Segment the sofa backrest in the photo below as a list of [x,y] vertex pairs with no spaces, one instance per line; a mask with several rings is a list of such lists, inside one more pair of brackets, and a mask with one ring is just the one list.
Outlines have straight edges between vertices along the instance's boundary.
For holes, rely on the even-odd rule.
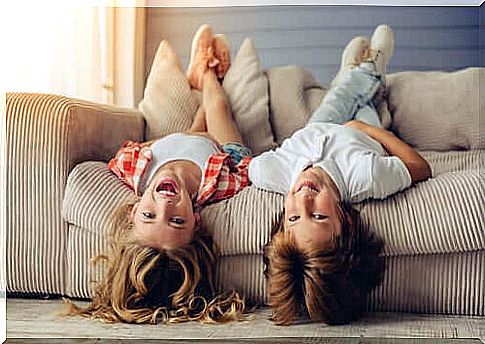
[[[480,138],[480,134],[485,128],[485,124],[478,119],[485,118],[485,98],[480,96],[479,89],[485,89],[485,68],[469,68],[453,72],[402,72],[389,75],[387,79],[388,106],[392,117],[391,130],[405,141],[419,150],[431,150],[442,151],[485,148],[485,140]],[[326,88],[318,84],[310,72],[298,66],[288,66],[268,69],[265,73],[268,77],[270,90],[270,118],[275,140],[278,144],[296,130],[304,126],[312,112],[316,109],[326,93]]]

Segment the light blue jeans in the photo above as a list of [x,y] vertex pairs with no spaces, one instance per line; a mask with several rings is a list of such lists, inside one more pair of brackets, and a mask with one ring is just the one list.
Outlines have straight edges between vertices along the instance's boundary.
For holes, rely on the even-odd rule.
[[323,99],[320,105],[311,116],[308,123],[320,122],[340,124],[356,119],[364,122],[373,126],[381,127],[380,119],[372,99],[378,89],[382,85],[380,77],[375,70],[374,64],[370,62],[364,62],[357,67],[347,70],[340,80],[338,85],[330,89]]

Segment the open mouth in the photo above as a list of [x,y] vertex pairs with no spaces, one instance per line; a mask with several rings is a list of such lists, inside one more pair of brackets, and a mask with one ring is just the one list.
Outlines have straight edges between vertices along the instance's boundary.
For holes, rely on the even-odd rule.
[[316,184],[310,181],[306,180],[301,183],[298,188],[297,191],[298,192],[305,189],[310,191],[312,192],[316,192],[318,193],[320,191]]
[[178,186],[176,182],[172,179],[162,179],[156,190],[156,192],[164,196],[169,197],[173,197],[177,195],[178,195]]

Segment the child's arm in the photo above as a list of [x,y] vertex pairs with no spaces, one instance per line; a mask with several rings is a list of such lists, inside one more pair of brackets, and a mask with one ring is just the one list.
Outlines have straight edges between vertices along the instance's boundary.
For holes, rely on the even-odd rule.
[[145,147],[150,146],[155,142],[155,139],[148,141],[146,141],[141,143],[141,147]]
[[365,133],[377,141],[387,150],[390,155],[396,156],[401,159],[407,168],[411,176],[413,183],[425,180],[431,177],[431,169],[425,158],[424,160],[417,151],[394,135],[393,133],[382,128],[372,126],[357,120],[346,122],[345,125],[361,131]]

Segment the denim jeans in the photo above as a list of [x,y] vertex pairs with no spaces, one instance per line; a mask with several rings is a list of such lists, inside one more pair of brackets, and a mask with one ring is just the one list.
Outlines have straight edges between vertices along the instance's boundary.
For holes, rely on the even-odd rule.
[[236,165],[245,157],[251,157],[252,155],[251,149],[239,143],[227,143],[222,145],[222,150],[226,153],[230,155],[232,159],[234,164]]
[[319,106],[311,116],[308,123],[320,122],[342,124],[351,120],[356,119],[360,120],[374,126],[381,127],[381,125],[377,111],[371,100],[382,83],[380,77],[375,71],[374,63],[366,62],[355,68],[347,70],[345,75],[341,78],[339,84],[329,90]]

